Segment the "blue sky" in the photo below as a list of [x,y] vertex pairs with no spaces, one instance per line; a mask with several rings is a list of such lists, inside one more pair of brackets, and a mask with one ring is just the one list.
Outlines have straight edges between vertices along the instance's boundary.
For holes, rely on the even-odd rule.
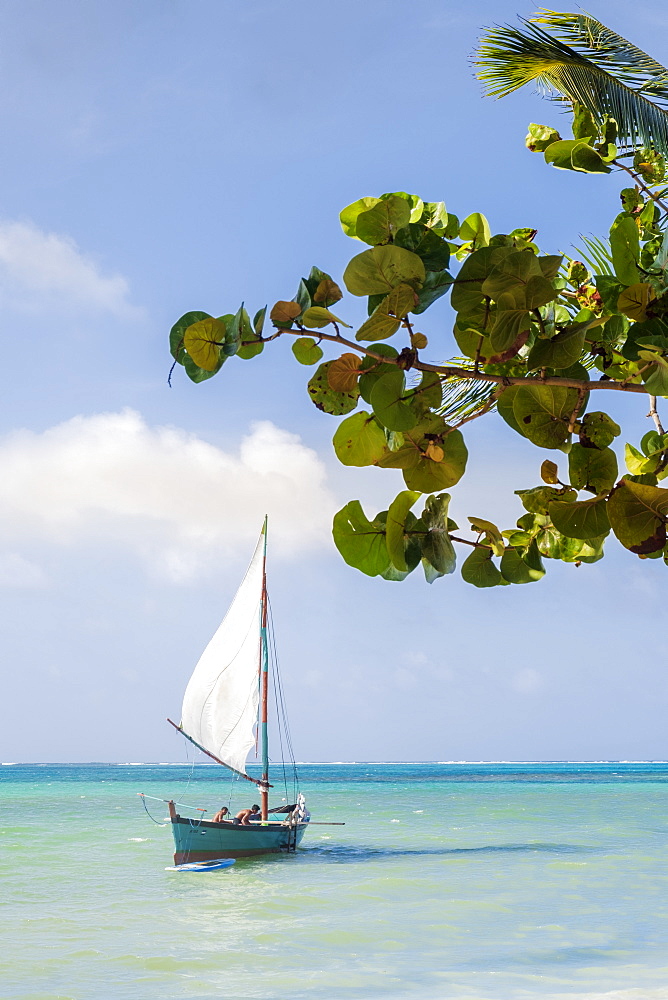
[[[610,546],[608,558],[593,567],[552,566],[540,585],[478,592],[454,576],[428,586],[417,574],[401,586],[368,579],[343,565],[330,540],[331,515],[355,496],[374,514],[401,488],[393,473],[338,467],[330,443],[337,422],[314,410],[304,391],[307,374],[281,342],[250,364],[234,360],[212,381],[196,387],[179,371],[168,390],[168,328],[187,309],[235,312],[242,299],[253,309],[291,295],[312,263],[338,277],[355,248],[338,227],[338,210],[362,195],[400,189],[445,202],[460,217],[483,210],[497,232],[535,224],[544,251],[568,250],[580,232],[605,234],[617,209],[618,177],[595,179],[549,169],[522,145],[528,121],[560,122],[557,109],[528,92],[500,102],[483,99],[468,59],[481,27],[534,10],[517,2],[446,4],[425,0],[327,4],[169,0],[0,3],[0,116],[1,122],[0,285],[5,351],[0,407],[0,586],[5,709],[0,745],[2,760],[179,760],[185,751],[163,718],[176,715],[192,667],[226,607],[248,559],[266,509],[271,517],[270,585],[297,755],[302,759],[538,759],[665,758],[666,659],[656,641],[664,621],[665,569]],[[476,514],[511,525],[522,512],[512,489],[536,485],[542,454],[493,417],[469,428],[470,472],[453,494],[454,517]],[[590,11],[665,62],[667,16],[661,3],[610,3]],[[424,321],[436,361],[453,351],[448,306],[440,305]],[[608,408],[627,420],[632,441],[648,428],[642,405],[633,399]]]

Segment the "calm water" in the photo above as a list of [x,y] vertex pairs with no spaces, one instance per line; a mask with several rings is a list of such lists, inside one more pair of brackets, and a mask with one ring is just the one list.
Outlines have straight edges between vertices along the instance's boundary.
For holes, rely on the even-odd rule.
[[[231,869],[203,874],[171,873],[171,830],[151,822],[135,792],[142,791],[214,810],[227,801],[231,785],[217,766],[17,765],[0,767],[2,906],[0,910],[0,997],[15,1000],[194,1000],[200,998],[371,1000],[517,1000],[610,996],[617,1000],[668,999],[668,764],[361,764],[301,766],[301,782],[315,820],[346,821],[343,827],[313,826],[296,856],[238,861]],[[233,805],[245,806],[248,793],[235,784]],[[162,822],[166,807],[151,801],[153,817]]]

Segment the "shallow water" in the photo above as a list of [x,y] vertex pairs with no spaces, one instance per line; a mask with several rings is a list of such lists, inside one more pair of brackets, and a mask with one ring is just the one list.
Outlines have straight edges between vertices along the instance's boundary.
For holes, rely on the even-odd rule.
[[[200,874],[165,871],[172,862],[171,829],[152,823],[135,792],[176,799],[214,811],[227,801],[232,785],[216,765],[13,765],[0,768],[3,904],[1,912],[0,996],[17,1000],[77,1000],[195,998],[391,1000],[519,1000],[610,996],[610,1000],[668,1000],[668,764],[461,764],[305,765],[300,768],[301,785],[315,820],[345,821],[346,826],[312,826],[297,855],[240,860],[229,869]],[[149,800],[153,817],[162,823],[167,807]],[[236,782],[233,804],[244,805],[249,794]],[[292,792],[276,785],[277,800]]]

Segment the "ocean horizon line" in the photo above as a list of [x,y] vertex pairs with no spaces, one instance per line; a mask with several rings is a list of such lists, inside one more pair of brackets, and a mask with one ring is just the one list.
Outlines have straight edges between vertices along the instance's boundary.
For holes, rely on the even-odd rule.
[[[512,760],[507,759],[491,760],[454,760],[379,760],[294,761],[297,766],[363,766],[470,765],[597,765],[610,764],[621,765],[644,764],[668,764],[668,759],[594,759],[580,760],[558,759]],[[214,767],[214,763],[206,761],[150,761],[146,762],[126,761],[1,761],[0,766],[34,766],[38,767],[61,766],[155,767]],[[249,768],[258,768],[262,765],[253,763],[246,766]],[[276,766],[280,766],[280,762],[276,762]]]

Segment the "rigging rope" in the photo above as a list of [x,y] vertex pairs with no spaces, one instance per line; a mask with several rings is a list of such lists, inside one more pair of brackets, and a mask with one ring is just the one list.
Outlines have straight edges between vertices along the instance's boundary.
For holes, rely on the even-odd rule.
[[157,821],[150,813],[146,804],[145,797],[142,795],[141,797],[144,808],[151,821],[160,827],[164,827],[168,824]]
[[[296,764],[286,706],[286,701],[284,693],[276,644],[276,638],[271,601],[268,596],[269,622],[270,626],[269,630],[274,668],[273,672],[276,679],[274,687],[275,697],[277,696],[277,707],[279,736],[284,731],[293,777],[293,801],[295,801],[299,790],[299,779]],[[282,762],[285,770],[285,761]],[[286,781],[284,770],[284,777]]]

